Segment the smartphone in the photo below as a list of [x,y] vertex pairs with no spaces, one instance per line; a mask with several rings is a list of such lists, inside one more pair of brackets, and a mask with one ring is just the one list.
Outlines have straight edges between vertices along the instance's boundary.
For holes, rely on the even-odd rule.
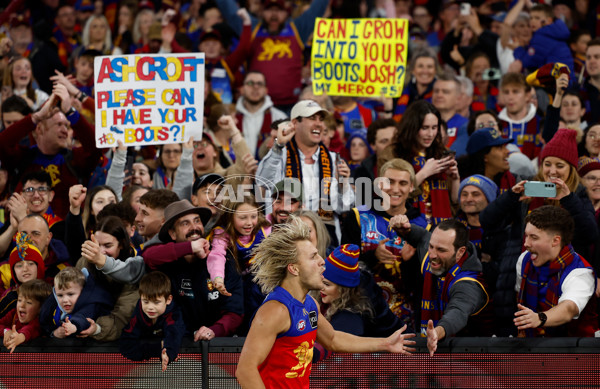
[[470,3],[461,3],[460,6],[460,15],[461,15],[465,16],[470,15],[471,5]]
[[491,68],[484,70],[482,74],[482,79],[485,80],[499,80],[501,77],[501,73],[499,69],[495,68]]
[[451,156],[453,158],[455,157],[456,153],[456,151],[452,150],[445,150],[442,155],[442,158],[445,158]]
[[556,197],[556,187],[554,183],[543,182],[537,181],[528,181],[524,184],[525,192],[525,196],[532,197],[538,197],[551,198]]

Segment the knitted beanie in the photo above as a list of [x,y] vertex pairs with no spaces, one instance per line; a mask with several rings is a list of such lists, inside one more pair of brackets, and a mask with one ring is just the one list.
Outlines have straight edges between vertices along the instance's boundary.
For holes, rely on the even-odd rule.
[[556,157],[562,159],[577,168],[578,163],[578,154],[576,138],[577,134],[576,130],[564,129],[559,129],[550,141],[545,146],[541,152],[540,157],[540,163],[548,156]]
[[497,198],[498,187],[493,181],[486,177],[482,175],[477,174],[466,178],[460,183],[459,190],[459,197],[464,187],[469,185],[474,186],[481,190],[489,203],[493,202]]
[[20,281],[16,277],[14,271],[14,265],[20,261],[32,261],[36,263],[37,267],[37,279],[44,279],[45,275],[45,264],[42,256],[40,252],[31,242],[27,234],[19,233],[16,238],[17,246],[12,251],[9,258],[9,264],[12,278],[15,284],[19,285]]
[[346,244],[336,248],[325,260],[326,262],[324,277],[330,281],[341,286],[350,287],[355,287],[359,285],[360,281],[360,276],[358,264],[358,261],[360,250],[358,246],[353,244]]
[[600,170],[600,159],[598,158],[592,158],[585,156],[583,156],[579,158],[578,165],[578,173],[580,177],[584,176],[589,172],[593,170]]

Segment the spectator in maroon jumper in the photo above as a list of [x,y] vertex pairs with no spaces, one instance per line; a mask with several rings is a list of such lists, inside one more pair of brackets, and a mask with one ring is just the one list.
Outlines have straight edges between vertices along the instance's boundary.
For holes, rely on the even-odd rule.
[[[51,206],[57,216],[65,217],[68,210],[68,191],[71,186],[85,181],[94,169],[102,155],[102,151],[95,147],[94,130],[72,105],[69,93],[63,85],[57,84],[49,100],[39,111],[27,116],[0,133],[0,160],[17,178],[30,171],[43,169],[47,171],[53,179],[55,196],[51,203]],[[30,148],[20,145],[19,141],[31,132],[38,144]],[[70,148],[69,139],[69,121],[73,125],[74,135],[81,143],[80,147]],[[61,108],[54,108],[59,100]],[[22,189],[18,186],[16,190]]]
[[242,322],[244,311],[243,290],[242,279],[236,268],[235,260],[228,252],[225,268],[225,286],[231,296],[221,295],[211,282],[206,260],[209,249],[209,242],[202,238],[204,226],[213,215],[208,208],[195,207],[187,200],[181,200],[169,205],[165,210],[165,221],[158,235],[161,241],[169,243],[152,246],[144,251],[144,261],[149,268],[162,271],[170,277],[176,303],[181,307],[188,331],[194,333],[194,340],[210,340],[216,337],[233,335]]

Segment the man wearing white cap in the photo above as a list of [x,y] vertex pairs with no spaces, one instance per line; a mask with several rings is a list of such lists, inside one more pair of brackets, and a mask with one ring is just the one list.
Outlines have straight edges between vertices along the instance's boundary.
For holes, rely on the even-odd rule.
[[291,123],[287,126],[280,126],[273,147],[260,163],[256,175],[275,183],[279,182],[285,177],[293,177],[298,179],[303,183],[304,203],[304,208],[312,210],[318,213],[326,224],[335,245],[340,241],[341,235],[338,216],[342,211],[352,209],[355,197],[351,186],[342,184],[342,178],[350,177],[350,170],[346,163],[335,153],[330,152],[321,141],[321,132],[325,130],[324,119],[327,112],[317,102],[310,100],[302,100],[294,105],[291,112]]

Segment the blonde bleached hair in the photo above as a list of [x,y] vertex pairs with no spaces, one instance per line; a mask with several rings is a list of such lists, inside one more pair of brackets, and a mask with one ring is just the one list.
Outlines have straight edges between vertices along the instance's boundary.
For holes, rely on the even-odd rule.
[[264,294],[268,294],[281,284],[287,275],[288,271],[288,265],[297,262],[299,254],[296,243],[300,241],[310,241],[310,229],[304,222],[291,214],[287,224],[278,225],[269,236],[264,239],[253,251],[254,260],[251,266],[251,271],[254,275],[253,281],[257,283]]

